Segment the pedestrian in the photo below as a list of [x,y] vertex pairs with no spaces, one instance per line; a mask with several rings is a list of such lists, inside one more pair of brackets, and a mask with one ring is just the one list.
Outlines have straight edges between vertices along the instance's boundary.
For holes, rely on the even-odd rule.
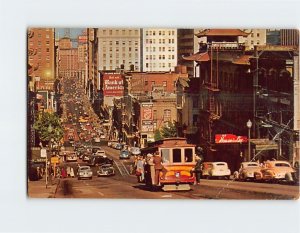
[[67,177],[66,171],[64,166],[63,168],[62,166],[61,171],[61,176],[63,179]]
[[141,156],[139,156],[137,160],[136,171],[137,176],[138,180],[138,182],[143,182],[144,180],[144,162]]
[[[162,159],[158,151],[157,151],[154,156],[153,159],[154,166],[155,172],[155,180],[154,185],[159,185],[159,177],[162,180],[166,179],[165,178],[165,176],[167,172],[166,168],[164,167],[162,163]],[[162,171],[162,176],[160,176],[160,174]]]
[[199,184],[200,184],[201,171],[202,165],[202,160],[199,156],[195,156],[196,162],[194,169],[194,171],[196,179],[196,183]]
[[74,170],[71,166],[70,171],[70,177],[74,178],[75,177],[74,172]]

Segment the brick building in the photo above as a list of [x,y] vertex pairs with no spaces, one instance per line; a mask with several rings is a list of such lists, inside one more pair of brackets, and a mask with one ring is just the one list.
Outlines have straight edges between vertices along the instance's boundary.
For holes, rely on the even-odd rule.
[[67,37],[64,37],[59,40],[58,46],[59,48],[59,75],[60,77],[69,76],[75,77],[76,74],[77,76],[78,70],[78,52],[77,48],[73,48],[71,39]]

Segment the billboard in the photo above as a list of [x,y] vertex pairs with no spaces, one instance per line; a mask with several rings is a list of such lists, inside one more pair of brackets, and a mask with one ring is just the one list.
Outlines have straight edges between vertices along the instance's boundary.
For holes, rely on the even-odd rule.
[[142,130],[140,131],[145,132],[153,132],[154,128],[153,127],[153,122],[152,120],[148,121],[147,120],[143,120],[142,123],[142,128],[141,126]]
[[151,103],[149,104],[142,104],[141,109],[141,119],[144,120],[153,120],[153,113],[152,109],[153,105]]
[[103,77],[103,95],[106,96],[116,97],[123,96],[124,91],[124,87],[123,78],[121,74],[104,74]]

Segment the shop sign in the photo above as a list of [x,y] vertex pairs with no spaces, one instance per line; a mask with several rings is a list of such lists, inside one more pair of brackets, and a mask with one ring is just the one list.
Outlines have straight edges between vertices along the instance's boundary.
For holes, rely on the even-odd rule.
[[244,136],[239,136],[231,134],[216,134],[215,137],[215,143],[219,144],[224,143],[243,143],[248,141],[248,138]]
[[143,120],[142,123],[142,132],[153,132],[153,123],[150,119],[150,121],[147,121]]

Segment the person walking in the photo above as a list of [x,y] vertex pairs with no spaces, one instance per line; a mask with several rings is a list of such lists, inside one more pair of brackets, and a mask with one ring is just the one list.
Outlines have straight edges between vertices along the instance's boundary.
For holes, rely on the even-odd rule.
[[138,178],[138,182],[143,182],[144,180],[144,162],[141,156],[138,156],[137,162],[136,165],[136,173]]
[[201,171],[202,165],[202,160],[199,156],[195,156],[196,162],[194,169],[194,171],[196,179],[196,183],[199,184],[200,184]]
[[153,157],[153,161],[155,172],[155,180],[154,185],[159,185],[160,172],[162,172],[163,173],[161,177],[162,181],[163,179],[164,181],[165,177],[167,171],[165,167],[164,167],[162,163],[162,159],[158,151],[157,151]]

